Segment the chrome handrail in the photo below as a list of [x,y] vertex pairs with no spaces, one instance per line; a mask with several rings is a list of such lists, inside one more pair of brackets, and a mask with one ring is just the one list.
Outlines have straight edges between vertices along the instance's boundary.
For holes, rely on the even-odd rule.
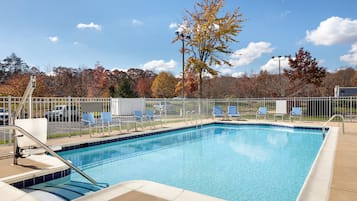
[[323,124],[322,129],[323,134],[325,134],[326,130],[326,128],[325,128],[329,122],[331,122],[334,118],[339,117],[342,119],[342,134],[344,134],[344,119],[343,115],[339,114],[334,114],[330,119]]
[[19,105],[16,109],[15,114],[13,118],[14,120],[18,118],[23,108],[27,98],[29,99],[29,117],[31,118],[32,113],[31,109],[32,105],[31,101],[32,97],[32,94],[36,86],[36,77],[34,76],[30,76],[30,80],[24,93],[22,99],[21,97],[21,101]]
[[[11,125],[15,125],[15,120],[18,119],[26,101],[27,98],[28,100],[29,108],[29,118],[33,117],[32,116],[32,94],[36,86],[36,77],[34,76],[30,76],[30,79],[26,89],[21,100],[21,101],[16,109],[13,117],[11,117],[10,122],[13,124]],[[14,154],[17,154],[17,139],[18,138],[14,137],[14,146],[13,150]],[[13,162],[16,166],[17,162],[17,157],[14,157],[13,160]],[[15,129],[14,131],[13,136],[15,136]]]
[[[74,170],[89,181],[93,184],[99,186],[100,186],[95,180],[78,168],[68,161],[63,158],[55,152],[48,146],[42,142],[25,130],[18,126],[10,125],[8,126],[1,126],[0,129],[4,130],[11,129],[16,130],[23,134],[24,135],[29,138],[41,147],[43,148],[49,153],[61,161]],[[16,152],[13,153],[16,154]],[[16,157],[15,154],[14,157]]]

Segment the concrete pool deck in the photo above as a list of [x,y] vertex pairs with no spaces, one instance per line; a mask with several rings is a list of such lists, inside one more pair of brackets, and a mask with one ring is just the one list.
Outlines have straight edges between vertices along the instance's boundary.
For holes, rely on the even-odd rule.
[[[333,163],[333,176],[328,189],[325,193],[326,194],[326,200],[337,201],[357,200],[357,160],[353,160],[357,157],[357,123],[345,122],[345,133],[343,136],[340,130],[338,137],[337,148],[335,154],[335,159]],[[108,135],[102,136],[100,133],[91,138],[87,135],[81,136],[83,137],[76,136],[69,138],[48,139],[48,144],[53,145],[76,144],[93,140],[99,140],[110,136]],[[287,121],[278,121],[277,123],[288,124],[286,125],[309,126],[322,126],[323,122],[311,122],[297,121],[293,122]],[[185,126],[192,126],[192,124],[178,123],[174,123],[170,124],[165,124],[165,128],[175,128]],[[0,156],[8,154],[12,150],[12,146],[0,146]],[[243,123],[252,123],[257,122],[261,123],[265,122],[270,123],[276,123],[272,121],[254,120],[248,120]],[[340,126],[340,123],[331,122],[328,126],[332,126],[336,127]],[[214,122],[211,120],[205,120],[203,123]],[[132,132],[130,133],[138,134],[142,132]],[[144,130],[147,132],[153,131],[149,129]],[[114,136],[118,135],[113,132],[111,136]],[[121,135],[125,135],[128,133],[120,134]],[[158,198],[166,198],[158,196]]]

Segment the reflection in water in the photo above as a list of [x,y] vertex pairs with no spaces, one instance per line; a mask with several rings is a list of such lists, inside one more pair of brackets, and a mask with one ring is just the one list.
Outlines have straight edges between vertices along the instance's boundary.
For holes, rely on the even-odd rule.
[[259,144],[253,141],[251,141],[247,139],[242,135],[238,135],[235,141],[230,143],[230,147],[237,153],[248,158],[253,161],[263,162],[269,159],[271,154],[271,150],[267,149],[267,147]]
[[273,145],[273,146],[278,148],[282,148],[286,146],[288,142],[288,137],[286,133],[282,134],[270,134],[267,136],[267,140],[269,144]]
[[268,134],[265,140],[261,135],[257,134],[241,135],[237,135],[234,141],[229,144],[233,151],[239,154],[248,158],[253,161],[263,162],[271,159],[272,155],[273,155],[274,149],[281,148],[285,147],[288,143],[288,136],[285,132],[281,134]]

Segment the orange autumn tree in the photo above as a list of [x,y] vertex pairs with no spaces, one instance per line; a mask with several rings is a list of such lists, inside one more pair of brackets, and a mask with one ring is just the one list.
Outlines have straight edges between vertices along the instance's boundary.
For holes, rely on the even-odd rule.
[[[185,84],[184,91],[185,97],[195,97],[194,92],[198,90],[198,81],[195,72],[191,70],[187,70],[189,71],[185,73]],[[182,81],[180,80],[176,85],[175,90],[176,94],[182,94]]]
[[161,72],[155,79],[151,87],[153,97],[158,98],[171,98],[175,97],[176,93],[175,92],[175,86],[177,82],[177,80],[172,74],[165,72]]
[[154,79],[145,77],[143,78],[139,78],[139,79],[136,85],[136,89],[139,97],[151,97],[151,86],[153,82],[153,80]]

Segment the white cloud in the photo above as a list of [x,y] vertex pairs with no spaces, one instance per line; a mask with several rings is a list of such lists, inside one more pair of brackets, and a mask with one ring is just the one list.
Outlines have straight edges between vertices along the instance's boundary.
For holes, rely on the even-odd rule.
[[[127,72],[128,70],[128,69],[114,68],[110,70],[112,71],[112,72],[116,70],[124,72]],[[132,67],[135,68],[137,67]]]
[[148,70],[156,71],[157,72],[164,71],[168,71],[177,67],[177,62],[173,60],[166,62],[163,60],[153,60],[148,62],[143,65],[143,69]]
[[292,12],[289,10],[287,10],[281,13],[281,17],[285,17],[291,14]]
[[219,70],[222,75],[227,76],[231,76],[232,72],[233,74],[232,68],[223,68]]
[[323,45],[327,46],[337,44],[354,42],[357,41],[357,20],[353,20],[349,18],[343,18],[334,16],[327,19],[321,22],[319,26],[314,30],[311,31],[307,30],[306,33],[306,40],[315,44],[316,45]]
[[[262,68],[259,69],[266,71],[270,73],[274,73],[278,74],[279,73],[279,59],[277,58],[271,58],[266,64],[260,67]],[[280,72],[283,73],[283,69],[288,69],[289,67],[288,60],[290,60],[286,57],[281,57],[280,60],[280,66],[281,70]]]
[[244,72],[234,72],[232,75],[232,77],[233,77],[239,78],[244,76],[247,74]]
[[234,67],[247,65],[251,63],[266,53],[271,53],[273,50],[272,46],[271,48],[271,43],[260,41],[262,42],[250,42],[246,48],[243,48],[236,51],[231,55],[230,63],[231,63]]
[[139,26],[143,24],[143,22],[137,19],[133,19],[132,21],[132,25],[137,26]]
[[56,76],[56,73],[52,71],[49,72],[45,74],[48,76]]
[[348,63],[353,65],[357,65],[357,42],[355,42],[352,46],[352,47],[348,54],[346,54],[340,57],[340,60],[343,61],[347,62]]
[[177,29],[179,25],[177,23],[173,22],[171,24],[170,22],[169,28],[172,29]]
[[79,29],[95,29],[99,31],[101,30],[101,25],[96,24],[92,22],[88,24],[81,23],[77,24],[76,28],[77,27]]
[[79,45],[79,42],[75,41],[74,43],[73,41],[73,45]]
[[227,68],[221,68],[219,71],[221,75],[226,76],[236,77],[237,78],[242,77],[247,74],[244,72],[236,72],[235,73],[234,68],[229,67]]
[[183,33],[190,34],[192,31],[190,27],[190,25],[189,21],[185,21],[181,24],[177,24],[175,25],[177,26],[172,28],[177,28],[176,31],[180,33]]
[[319,65],[324,65],[322,64],[326,63],[326,60],[322,59],[318,59],[320,60],[317,60]]
[[58,38],[57,36],[51,36],[47,38],[53,43],[57,43],[59,39]]

